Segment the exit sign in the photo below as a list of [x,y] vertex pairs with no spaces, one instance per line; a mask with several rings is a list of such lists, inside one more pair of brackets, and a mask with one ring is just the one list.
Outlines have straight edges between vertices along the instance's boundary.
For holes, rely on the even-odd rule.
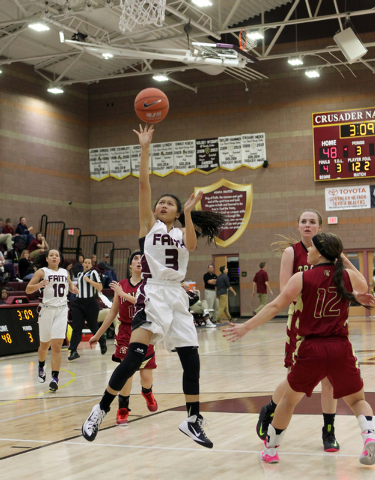
[[68,229],[68,235],[74,235],[74,229]]
[[338,224],[338,217],[328,217],[328,224]]

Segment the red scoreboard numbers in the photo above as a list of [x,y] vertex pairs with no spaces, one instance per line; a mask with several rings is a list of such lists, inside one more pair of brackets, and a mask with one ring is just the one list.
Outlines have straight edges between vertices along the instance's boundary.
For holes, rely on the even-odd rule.
[[327,181],[349,179],[361,177],[375,177],[375,107],[369,108],[327,112],[312,113],[314,160],[314,181]]

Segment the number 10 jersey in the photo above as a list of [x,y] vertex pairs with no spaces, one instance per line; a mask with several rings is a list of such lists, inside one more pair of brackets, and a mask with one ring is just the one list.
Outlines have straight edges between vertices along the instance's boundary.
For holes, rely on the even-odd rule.
[[44,279],[48,281],[49,283],[45,288],[41,290],[42,296],[41,300],[42,304],[53,307],[61,307],[67,305],[67,296],[69,292],[69,288],[68,273],[66,269],[60,268],[56,271],[46,267],[41,268],[44,272]]
[[167,226],[162,222],[157,220],[150,232],[143,239],[139,239],[142,253],[142,268],[143,278],[147,281],[148,277],[154,280],[183,282],[186,274],[189,256],[189,252],[186,248],[183,242],[183,233],[181,229],[174,227],[167,233]]

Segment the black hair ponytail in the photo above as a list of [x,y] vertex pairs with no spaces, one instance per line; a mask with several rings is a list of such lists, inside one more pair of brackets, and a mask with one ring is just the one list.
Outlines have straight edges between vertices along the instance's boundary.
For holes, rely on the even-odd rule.
[[[219,235],[220,231],[225,223],[225,218],[222,214],[214,212],[205,211],[192,211],[191,216],[194,226],[198,227],[198,231],[196,230],[197,238],[202,237],[207,237],[209,243],[215,241],[215,237]],[[183,212],[178,219],[183,227],[185,226],[185,216]]]
[[358,302],[354,294],[347,291],[345,286],[344,277],[344,273],[345,269],[341,255],[343,250],[343,245],[341,240],[337,235],[330,233],[325,233],[321,232],[314,236],[312,240],[315,246],[321,255],[328,260],[334,262],[335,268],[334,277],[333,279],[338,293],[340,297],[350,302],[355,306],[365,306],[365,308],[370,308]]

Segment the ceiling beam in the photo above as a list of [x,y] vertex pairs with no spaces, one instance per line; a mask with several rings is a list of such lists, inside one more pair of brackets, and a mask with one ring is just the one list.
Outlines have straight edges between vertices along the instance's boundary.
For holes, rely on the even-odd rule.
[[236,1],[227,17],[223,23],[220,27],[220,29],[225,29],[229,23],[242,1],[243,0],[236,0]]
[[[264,54],[264,57],[266,57],[272,49],[277,40],[282,32],[286,25],[283,25],[279,27],[279,28]],[[287,22],[295,10],[298,5],[300,0],[295,0],[294,4],[293,5],[285,18],[284,22]]]
[[27,62],[35,60],[40,60],[52,58],[67,57],[78,54],[78,52],[67,52],[69,53],[53,54],[45,55],[15,59],[8,59],[0,60],[0,65],[4,65],[9,64],[20,62]]
[[307,23],[324,21],[337,19],[340,18],[359,16],[364,15],[375,14],[375,8],[369,9],[335,14],[293,20],[269,23],[253,25],[249,25],[242,27],[237,27],[221,30],[216,33],[220,34],[220,35],[237,32],[241,30],[241,28],[245,28],[248,30],[255,30],[273,28],[277,28],[281,26],[289,26]]
[[202,31],[208,35],[213,37],[219,40],[221,39],[221,35],[214,32],[201,25],[195,21],[190,19],[185,15],[172,7],[168,5],[166,5],[166,11],[167,11],[178,17],[182,19],[188,23],[190,20],[190,24],[196,28]]

